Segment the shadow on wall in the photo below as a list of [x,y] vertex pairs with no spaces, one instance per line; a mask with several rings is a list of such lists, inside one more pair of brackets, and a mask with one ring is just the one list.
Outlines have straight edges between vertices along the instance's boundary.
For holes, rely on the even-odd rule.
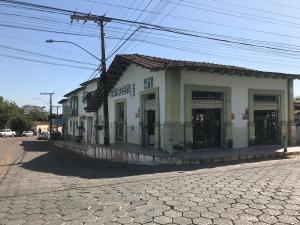
[[[22,145],[25,151],[36,152],[45,152],[45,154],[39,156],[23,164],[22,167],[26,169],[34,171],[50,173],[63,176],[70,176],[90,179],[113,178],[142,175],[159,173],[172,172],[191,171],[206,168],[211,168],[242,163],[241,161],[233,163],[223,163],[199,165],[188,165],[180,166],[146,165],[133,164],[113,162],[110,161],[93,159],[89,158],[59,149],[52,146],[46,142],[34,141],[23,141]],[[246,161],[249,162],[258,162],[258,160]],[[272,161],[273,158],[267,159]]]

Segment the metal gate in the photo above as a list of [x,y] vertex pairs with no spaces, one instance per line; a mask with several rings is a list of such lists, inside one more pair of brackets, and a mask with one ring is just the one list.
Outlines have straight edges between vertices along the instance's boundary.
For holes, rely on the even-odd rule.
[[192,115],[193,137],[193,149],[216,148],[220,148],[222,141],[222,114],[224,106],[224,98],[223,93],[219,92],[211,92],[194,91],[192,94]]
[[279,111],[279,100],[278,96],[264,96],[258,95],[254,97],[254,113],[255,135],[255,145],[275,145],[280,144],[280,140]]
[[145,96],[144,107],[144,112],[145,136],[145,143],[148,145],[154,145],[155,129],[155,122],[156,102],[156,98],[155,93],[150,93]]

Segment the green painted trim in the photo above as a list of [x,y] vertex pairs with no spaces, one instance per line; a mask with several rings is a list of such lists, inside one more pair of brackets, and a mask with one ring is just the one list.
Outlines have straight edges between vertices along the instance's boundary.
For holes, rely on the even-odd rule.
[[141,145],[145,145],[144,141],[145,137],[144,123],[144,100],[146,95],[153,93],[155,94],[155,102],[156,106],[155,115],[155,125],[154,148],[156,149],[160,149],[160,116],[159,93],[159,88],[157,87],[155,88],[148,89],[146,90],[140,91],[139,96],[140,94],[140,124],[141,130],[140,143]]
[[287,123],[285,119],[285,91],[283,90],[274,90],[254,89],[248,89],[248,111],[249,115],[248,122],[248,141],[249,145],[254,145],[255,143],[255,135],[254,114],[254,95],[278,96],[279,98],[279,123],[281,127],[281,135],[280,133],[281,138],[280,142],[281,144],[285,136],[286,138],[287,136]]
[[162,138],[162,149],[170,154],[174,153],[174,146],[182,144],[184,140],[182,132],[182,128],[180,124],[180,98],[181,94],[180,90],[181,80],[181,71],[173,69],[171,70],[166,70],[165,73],[165,119],[163,127],[161,132],[163,133]]
[[232,148],[233,144],[232,127],[232,116],[231,87],[213,86],[207,86],[197,85],[185,84],[184,87],[184,94],[185,110],[184,121],[186,129],[185,133],[187,142],[191,142],[192,140],[192,120],[191,122],[192,114],[192,91],[203,91],[218,92],[222,92],[224,95],[224,109],[223,107],[224,113],[223,112],[224,117],[224,122],[223,126],[224,126],[222,137],[223,141],[222,147],[227,148]]
[[181,75],[181,71],[179,70],[167,70],[165,74],[165,121],[166,123],[173,122],[179,122],[180,120],[180,93]]
[[294,146],[295,144],[296,146],[296,138],[297,140],[296,133],[295,115],[294,112],[294,84],[293,79],[288,79],[287,81],[287,85],[288,95],[287,93],[288,99],[288,145]]

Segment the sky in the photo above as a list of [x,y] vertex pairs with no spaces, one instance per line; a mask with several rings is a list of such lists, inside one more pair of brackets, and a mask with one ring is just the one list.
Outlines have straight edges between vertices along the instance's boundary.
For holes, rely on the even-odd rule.
[[[167,32],[140,29],[115,54],[130,54],[134,53],[174,59],[209,62],[214,63],[233,65],[268,71],[300,74],[300,1],[294,0],[283,1],[277,0],[129,0],[53,0],[49,1],[35,0],[22,1],[82,12],[135,21],[140,21],[167,27],[187,30],[191,33],[207,37],[212,37],[220,39],[233,40],[235,44],[231,42],[227,43],[205,38],[185,36]],[[74,45],[65,43],[46,44],[45,40],[50,39],[75,42],[100,58],[99,26],[91,22],[84,23],[75,21],[71,22],[69,16],[12,7],[5,4],[0,1],[0,95],[11,101],[15,101],[18,105],[33,104],[48,107],[49,96],[40,95],[41,92],[54,92],[53,101],[54,105],[63,98],[63,95],[76,88],[83,82],[91,78],[97,68],[98,61]],[[112,54],[123,41],[135,31],[136,27],[128,24],[111,22],[105,25],[106,55],[108,59],[108,66],[116,55]],[[300,81],[295,81],[295,96],[300,96]],[[253,42],[255,46],[237,46],[236,42]],[[257,46],[271,46],[272,48],[262,48]]]

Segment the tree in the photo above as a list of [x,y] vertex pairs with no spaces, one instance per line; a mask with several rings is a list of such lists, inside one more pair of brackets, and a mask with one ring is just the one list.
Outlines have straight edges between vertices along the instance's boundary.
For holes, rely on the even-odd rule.
[[18,115],[10,119],[9,123],[12,130],[20,132],[25,130],[29,130],[31,127],[32,122],[30,118],[26,116],[22,115]]
[[9,126],[9,124],[8,123],[11,118],[17,116],[17,115],[21,115],[23,114],[21,109],[15,103],[11,101],[4,100],[4,98],[0,96],[0,129]]
[[46,121],[48,116],[48,112],[45,111],[43,107],[32,105],[24,105],[22,108],[24,112],[26,115],[30,116],[31,120],[34,121]]

